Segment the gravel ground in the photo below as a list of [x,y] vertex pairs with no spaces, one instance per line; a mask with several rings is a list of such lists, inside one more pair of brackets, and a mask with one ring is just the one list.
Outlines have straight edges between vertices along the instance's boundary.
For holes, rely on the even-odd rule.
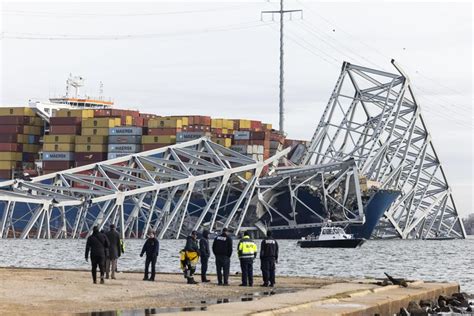
[[[33,315],[50,314],[69,315],[77,313],[100,311],[119,311],[150,308],[172,308],[177,307],[204,306],[208,304],[214,304],[221,300],[240,301],[246,297],[257,297],[269,294],[270,289],[258,286],[262,282],[258,276],[255,280],[256,287],[239,287],[240,281],[239,276],[232,276],[228,287],[219,286],[215,284],[216,276],[210,276],[212,283],[200,283],[196,285],[187,285],[182,275],[176,274],[158,274],[155,282],[144,282],[141,273],[119,273],[116,280],[106,280],[105,284],[93,284],[90,273],[86,271],[78,271],[30,269],[0,268],[0,315]],[[309,288],[317,288],[343,279],[330,279],[302,277],[277,277],[277,285],[273,290],[275,294],[296,291]]]

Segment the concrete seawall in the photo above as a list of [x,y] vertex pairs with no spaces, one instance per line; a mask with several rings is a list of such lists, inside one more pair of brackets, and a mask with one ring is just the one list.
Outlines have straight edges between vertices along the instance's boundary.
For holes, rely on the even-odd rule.
[[[85,271],[0,268],[0,315],[43,315],[49,314],[70,315],[100,311],[111,311],[110,315],[133,311],[136,315],[145,314],[145,308],[149,314],[157,313],[162,315],[170,313],[188,315],[200,314],[219,315],[287,315],[291,314],[308,315],[386,315],[396,313],[410,301],[424,299],[434,299],[441,295],[449,295],[459,291],[458,283],[431,283],[419,281],[409,283],[407,289],[396,286],[380,286],[370,279],[362,279],[287,277],[277,278],[277,286],[273,289],[258,287],[239,287],[240,278],[235,276],[231,278],[229,287],[222,287],[212,283],[193,285],[187,285],[181,274],[157,274],[157,282],[144,282],[140,273],[119,273],[116,280],[106,280],[106,285],[92,284],[90,273]],[[255,279],[256,286],[260,284],[260,278]],[[215,275],[210,278],[215,281]]]

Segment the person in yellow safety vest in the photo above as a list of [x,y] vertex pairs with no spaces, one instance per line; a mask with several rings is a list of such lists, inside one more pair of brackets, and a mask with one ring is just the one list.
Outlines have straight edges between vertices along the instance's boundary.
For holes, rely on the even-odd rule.
[[239,242],[237,249],[238,251],[238,255],[240,262],[242,273],[242,284],[239,286],[248,286],[253,287],[253,262],[256,257],[257,253],[257,246],[254,241],[250,237],[249,232],[244,232],[243,237]]
[[196,266],[199,260],[200,252],[197,240],[197,232],[193,231],[190,236],[187,237],[185,248],[180,252],[180,257],[181,269],[183,270],[184,276],[187,280],[187,284],[195,284],[199,283],[195,281],[193,276],[196,270]]

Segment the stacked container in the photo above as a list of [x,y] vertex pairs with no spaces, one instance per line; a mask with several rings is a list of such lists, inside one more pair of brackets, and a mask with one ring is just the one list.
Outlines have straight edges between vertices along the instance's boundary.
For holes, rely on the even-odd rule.
[[40,117],[38,117],[32,109],[27,107],[11,107],[7,108],[0,108],[0,179],[10,179],[14,176],[15,172],[34,168],[34,162],[38,157],[38,152],[40,148],[39,139],[43,131],[43,123]]
[[205,136],[211,137],[211,118],[208,116],[188,116],[188,124],[187,129],[183,131],[176,134],[176,142],[179,143],[193,140],[198,139]]
[[145,151],[168,146],[176,143],[178,134],[182,133],[183,121],[181,117],[163,117],[159,118],[150,118],[145,122],[146,126],[146,135],[142,135],[142,149]]
[[115,127],[109,129],[108,144],[108,152],[107,159],[112,159],[124,156],[141,151],[142,133],[142,127],[136,127]]
[[[107,160],[108,140],[110,129],[121,125],[121,117],[101,117],[93,118],[84,119],[82,125],[81,136],[76,138],[75,150],[76,152],[76,166],[81,166]],[[111,110],[103,110],[107,112]]]

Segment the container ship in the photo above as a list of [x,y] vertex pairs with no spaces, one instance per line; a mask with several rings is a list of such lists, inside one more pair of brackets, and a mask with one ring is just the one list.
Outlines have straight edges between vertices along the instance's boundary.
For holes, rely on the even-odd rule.
[[[83,78],[70,76],[67,82],[66,95],[62,97],[52,98],[47,102],[32,102],[26,107],[0,107],[0,180],[8,180],[17,178],[24,179],[91,164],[128,155],[205,137],[209,138],[216,143],[258,161],[263,161],[290,146],[291,150],[286,161],[290,164],[299,160],[307,145],[306,141],[289,139],[278,131],[273,129],[271,124],[256,120],[242,119],[213,118],[201,115],[159,116],[159,114],[143,113],[137,110],[129,110],[114,108],[114,102],[101,98],[79,97],[78,88],[83,85]],[[350,226],[349,231],[365,238],[370,235],[384,212],[398,196],[380,191],[364,201],[365,222]],[[317,213],[326,216],[323,205],[318,197],[303,192],[301,198]],[[277,231],[278,238],[298,238],[310,231],[310,228],[301,229],[291,228]],[[265,223],[266,227],[279,226],[278,220],[270,221],[268,213],[253,219],[258,223]],[[302,209],[298,211],[299,222],[312,221],[313,215]],[[281,196],[275,203],[275,207],[283,212],[289,207]],[[262,172],[263,177],[267,176],[269,169]],[[74,96],[69,92],[75,88]]]

